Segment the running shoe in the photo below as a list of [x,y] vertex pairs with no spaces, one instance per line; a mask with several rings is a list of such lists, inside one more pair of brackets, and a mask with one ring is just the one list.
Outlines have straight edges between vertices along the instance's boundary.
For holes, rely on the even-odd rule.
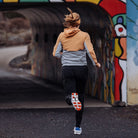
[[74,127],[74,134],[80,135],[82,132],[82,128],[78,127]]
[[75,109],[75,110],[80,111],[82,107],[81,103],[78,98],[78,93],[72,93],[71,98],[71,100],[72,104]]

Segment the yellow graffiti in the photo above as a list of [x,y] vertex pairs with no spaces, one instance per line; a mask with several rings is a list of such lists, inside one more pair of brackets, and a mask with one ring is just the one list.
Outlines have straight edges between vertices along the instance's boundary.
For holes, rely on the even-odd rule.
[[110,90],[111,100],[111,104],[115,103],[114,102],[114,97],[112,85],[113,72],[114,71],[111,71],[110,80]]
[[108,80],[109,76],[108,75],[108,70],[106,73],[106,88],[104,90],[104,102],[107,102],[108,98],[109,89],[108,88]]
[[82,0],[75,0],[78,2],[90,2],[95,4],[99,4],[100,0],[84,0],[86,1]]
[[12,2],[18,2],[18,0],[3,0],[3,2],[7,3]]
[[31,74],[34,75],[35,75],[36,71],[35,73],[36,65],[36,63],[34,63],[33,65],[32,63],[31,70]]
[[106,87],[104,89],[104,102],[107,102],[107,98]]
[[122,51],[118,42],[119,42],[119,39],[117,37],[115,40],[115,55],[116,57],[120,57],[122,53]]

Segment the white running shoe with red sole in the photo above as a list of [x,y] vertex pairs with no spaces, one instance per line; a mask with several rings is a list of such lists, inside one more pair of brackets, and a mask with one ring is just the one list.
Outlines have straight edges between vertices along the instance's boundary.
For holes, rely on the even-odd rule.
[[72,93],[71,98],[71,100],[72,104],[75,109],[75,110],[80,111],[82,107],[81,103],[78,98],[78,93]]

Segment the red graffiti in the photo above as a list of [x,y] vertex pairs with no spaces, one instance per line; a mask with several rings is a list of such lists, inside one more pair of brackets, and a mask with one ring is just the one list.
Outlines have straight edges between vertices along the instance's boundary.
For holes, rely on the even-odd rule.
[[121,96],[120,92],[122,91],[121,88],[123,76],[123,71],[120,66],[119,63],[119,59],[115,57],[115,101],[120,101],[121,100]]
[[125,15],[126,11],[126,4],[122,2],[119,0],[104,0],[100,2],[102,3],[98,4],[105,9],[112,17],[118,14],[124,13]]

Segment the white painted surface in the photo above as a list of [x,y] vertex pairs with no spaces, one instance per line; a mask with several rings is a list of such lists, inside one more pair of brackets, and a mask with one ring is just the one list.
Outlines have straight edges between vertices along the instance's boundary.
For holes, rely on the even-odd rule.
[[127,85],[126,87],[127,82],[127,78],[126,65],[126,61],[124,60],[119,60],[119,63],[122,69],[124,74],[122,84],[122,88],[121,86],[122,92],[122,102],[128,103],[127,102]]
[[[115,25],[115,27],[116,35],[121,37],[122,36],[126,36],[126,29],[122,24],[119,24]],[[120,33],[119,28],[123,29],[122,30]]]
[[126,0],[119,0],[121,1],[125,3],[126,3]]
[[63,0],[50,0],[50,2],[63,2]]

